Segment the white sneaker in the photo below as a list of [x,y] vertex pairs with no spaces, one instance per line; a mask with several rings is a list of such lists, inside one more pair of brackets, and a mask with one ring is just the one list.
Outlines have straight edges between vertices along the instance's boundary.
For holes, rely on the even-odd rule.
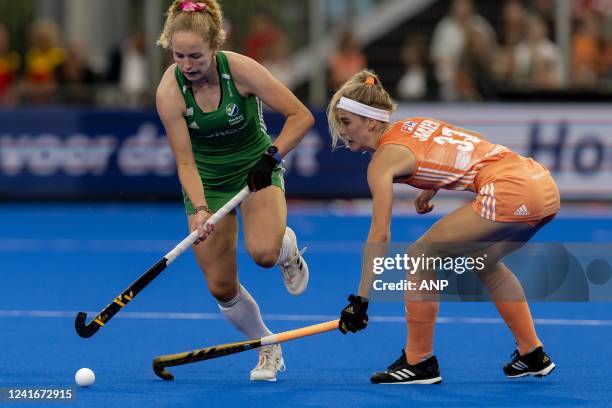
[[294,232],[290,227],[286,227],[287,232],[292,241],[293,246],[290,257],[285,263],[280,265],[282,276],[287,289],[291,294],[296,296],[302,294],[308,285],[309,277],[309,273],[308,266],[302,255],[308,247],[304,247],[301,251],[298,249],[296,236]]
[[280,345],[276,344],[274,345],[266,346],[259,349],[259,360],[257,365],[250,373],[250,380],[255,381],[276,381],[276,373],[285,371],[285,366]]

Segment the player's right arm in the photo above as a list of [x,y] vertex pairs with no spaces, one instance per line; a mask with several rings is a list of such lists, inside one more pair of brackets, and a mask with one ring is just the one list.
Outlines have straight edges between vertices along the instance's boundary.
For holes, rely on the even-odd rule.
[[[173,64],[165,72],[158,86],[156,94],[156,104],[158,113],[163,124],[176,162],[179,179],[182,186],[195,208],[202,206],[207,206],[202,182],[194,158],[188,129],[183,114],[186,107],[174,74],[175,65]],[[205,231],[203,225],[210,215],[205,211],[198,211],[195,217],[190,217],[193,221],[189,228],[193,230],[197,228],[199,237],[203,240],[211,230]]]
[[372,288],[372,284],[376,277],[372,269],[374,258],[386,256],[388,243],[391,237],[391,221],[393,201],[393,180],[397,177],[405,177],[410,175],[414,172],[415,164],[415,157],[411,150],[401,145],[389,144],[383,146],[376,151],[368,167],[368,183],[372,197],[372,219],[365,249],[363,266],[358,293],[360,297],[368,298]]
[[357,296],[349,295],[349,303],[341,312],[339,328],[342,333],[354,332],[365,329],[368,319],[367,312],[370,293],[376,276],[373,271],[374,259],[386,256],[388,244],[391,235],[390,231],[393,200],[393,181],[395,177],[408,176],[413,173],[416,161],[413,153],[404,146],[390,144],[382,147],[375,153],[368,167],[368,182],[372,196],[373,207],[372,220],[370,230],[365,248],[359,287]]

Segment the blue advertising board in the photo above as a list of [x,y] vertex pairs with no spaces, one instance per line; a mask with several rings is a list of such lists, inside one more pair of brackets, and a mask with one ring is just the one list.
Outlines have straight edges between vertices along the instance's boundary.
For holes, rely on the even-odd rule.
[[[7,199],[51,199],[55,200],[96,199],[130,200],[139,199],[181,199],[180,188],[173,156],[162,125],[155,112],[72,110],[58,109],[29,109],[0,112],[0,197]],[[299,198],[342,198],[368,196],[365,174],[368,158],[360,155],[352,155],[343,150],[332,151],[324,112],[315,113],[316,123],[303,140],[285,159],[285,180],[287,196]],[[281,131],[284,117],[274,113],[266,113],[265,119],[272,138]]]
[[[159,118],[154,111],[105,111],[86,109],[47,108],[0,111],[0,199],[41,200],[107,199],[116,200],[158,199],[181,200],[181,194],[173,156]],[[612,167],[612,106],[608,104],[593,105],[577,104],[473,104],[453,105],[415,104],[399,106],[394,119],[399,120],[415,116],[437,118],[482,133],[491,141],[502,144],[523,155],[533,157],[551,170],[564,199],[612,199],[611,171]],[[324,199],[370,197],[365,172],[370,155],[351,153],[343,149],[332,151],[325,112],[314,112],[316,123],[297,147],[284,158],[286,193],[289,198],[317,198]],[[280,131],[285,119],[276,113],[264,113],[265,119],[273,139]],[[413,189],[401,189],[397,193],[414,195]]]

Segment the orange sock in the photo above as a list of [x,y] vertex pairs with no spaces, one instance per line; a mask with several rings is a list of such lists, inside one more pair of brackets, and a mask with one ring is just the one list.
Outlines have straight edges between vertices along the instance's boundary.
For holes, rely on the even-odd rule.
[[406,348],[406,354],[408,363],[413,365],[417,364],[430,355],[433,351],[433,339],[436,319],[439,307],[439,302],[409,301],[406,304],[406,317],[408,329]]
[[516,341],[518,350],[521,355],[527,354],[535,348],[542,345],[536,333],[529,307],[527,302],[509,302],[501,301],[494,304],[514,336]]
[[487,275],[483,280],[483,282],[491,293],[491,296],[499,313],[511,331],[515,338],[519,352],[522,355],[531,351],[535,348],[542,345],[537,336],[528,304],[525,299],[524,292],[520,283],[514,274],[503,264],[500,261],[496,266],[494,273]]

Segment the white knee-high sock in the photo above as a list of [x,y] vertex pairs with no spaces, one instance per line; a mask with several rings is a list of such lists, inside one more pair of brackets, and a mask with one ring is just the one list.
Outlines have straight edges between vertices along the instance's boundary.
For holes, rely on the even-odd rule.
[[257,339],[273,333],[267,328],[262,319],[259,307],[254,299],[248,291],[240,284],[238,295],[233,299],[227,302],[218,302],[219,308],[223,314],[233,325],[249,339]]
[[286,228],[285,233],[283,238],[278,260],[276,261],[275,265],[283,264],[287,262],[292,252],[293,246],[293,241],[289,235]]

